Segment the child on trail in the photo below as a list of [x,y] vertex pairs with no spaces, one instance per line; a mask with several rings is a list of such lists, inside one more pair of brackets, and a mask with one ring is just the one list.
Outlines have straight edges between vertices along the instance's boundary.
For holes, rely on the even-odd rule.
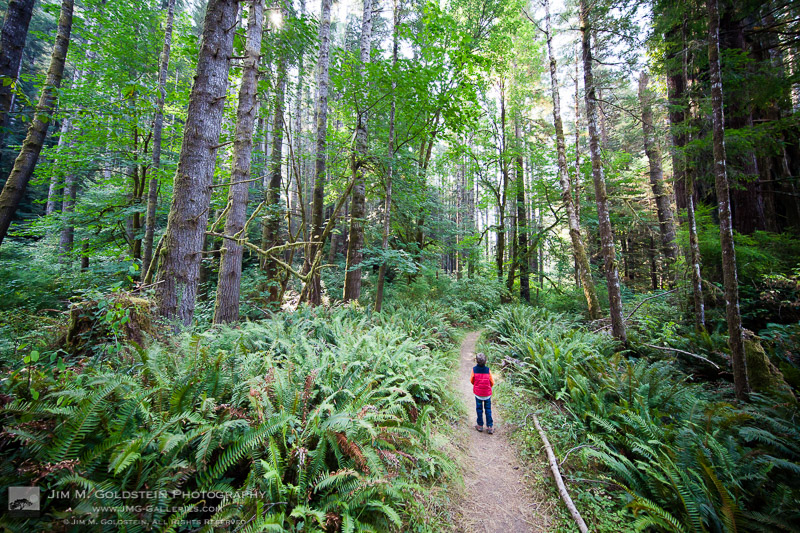
[[488,434],[493,434],[493,422],[491,410],[491,402],[492,388],[494,384],[494,379],[486,363],[487,360],[485,354],[479,352],[476,356],[477,365],[473,367],[472,373],[470,381],[473,385],[473,390],[476,399],[477,423],[475,427],[477,431],[483,432],[483,413],[485,408],[486,416],[487,430]]

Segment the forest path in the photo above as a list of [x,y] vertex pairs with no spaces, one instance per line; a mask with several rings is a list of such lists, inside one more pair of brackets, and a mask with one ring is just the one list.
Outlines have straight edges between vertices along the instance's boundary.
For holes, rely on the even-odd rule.
[[[464,481],[464,490],[457,513],[456,531],[466,533],[527,533],[537,531],[547,531],[550,518],[544,510],[550,506],[541,504],[548,500],[549,496],[534,494],[524,478],[526,470],[510,438],[511,428],[505,425],[501,406],[492,404],[495,433],[491,435],[475,430],[475,401],[470,380],[471,370],[475,363],[475,348],[480,332],[469,332],[462,343],[457,389],[459,395],[469,414],[456,431],[456,446],[461,452],[459,459]],[[492,367],[493,374],[498,382],[498,371]]]

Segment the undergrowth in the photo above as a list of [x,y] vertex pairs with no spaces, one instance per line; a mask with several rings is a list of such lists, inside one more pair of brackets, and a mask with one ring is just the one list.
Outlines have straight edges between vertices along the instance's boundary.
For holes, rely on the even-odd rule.
[[[430,486],[455,470],[453,464],[435,446],[434,424],[455,411],[446,384],[455,356],[452,349],[456,332],[443,315],[415,308],[370,315],[349,307],[331,310],[306,308],[261,322],[185,335],[148,347],[114,351],[102,359],[52,367],[38,360],[14,369],[2,378],[2,420],[0,482],[4,487],[34,485],[42,490],[41,510],[38,517],[2,517],[0,526],[17,531],[71,531],[106,530],[147,531],[438,531],[444,519],[431,507]],[[55,490],[61,497],[46,497]]]
[[723,401],[714,389],[691,381],[671,359],[635,358],[632,352],[619,352],[608,335],[586,331],[574,317],[525,306],[502,307],[488,323],[486,337],[493,342],[493,361],[506,360],[511,385],[551,405],[545,416],[567,479],[576,479],[581,491],[610,492],[632,512],[630,526],[638,530],[671,531],[797,531],[800,514],[800,433],[796,423],[798,412],[795,402],[754,394],[751,403],[739,406]]

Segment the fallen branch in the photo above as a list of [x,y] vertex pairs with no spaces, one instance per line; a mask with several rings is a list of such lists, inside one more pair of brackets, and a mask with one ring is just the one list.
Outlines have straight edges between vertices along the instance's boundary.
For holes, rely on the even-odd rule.
[[704,361],[710,364],[719,370],[720,368],[717,364],[710,360],[702,356],[683,350],[671,347],[665,347],[643,343],[643,345],[652,348],[667,351],[672,351],[690,356]]
[[537,416],[533,412],[533,422],[544,444],[550,466],[556,482],[560,496],[566,505],[572,517],[578,526],[581,533],[587,533],[588,529],[583,519],[574,504],[567,490],[559,470],[555,455],[545,433],[540,424]]
[[631,312],[625,319],[626,321],[630,319],[633,315],[646,301],[659,297],[672,293],[678,290],[677,288],[671,290],[648,297],[642,300]]

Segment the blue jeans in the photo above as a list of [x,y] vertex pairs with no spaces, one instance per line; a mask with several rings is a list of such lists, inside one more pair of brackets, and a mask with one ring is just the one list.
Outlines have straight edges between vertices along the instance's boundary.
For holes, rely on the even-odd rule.
[[493,421],[491,407],[491,397],[485,400],[481,400],[476,397],[477,425],[483,426],[483,413],[485,408],[487,427],[493,427]]

